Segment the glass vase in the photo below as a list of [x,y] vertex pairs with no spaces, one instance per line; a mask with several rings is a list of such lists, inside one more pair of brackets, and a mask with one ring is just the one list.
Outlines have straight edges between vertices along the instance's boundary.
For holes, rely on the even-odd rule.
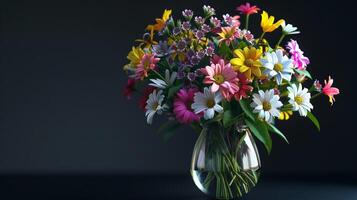
[[204,126],[196,142],[193,153],[191,167],[191,175],[196,185],[201,191],[210,196],[217,199],[228,199],[239,198],[250,191],[258,182],[260,165],[260,160],[257,148],[254,140],[249,129],[242,121],[231,128],[224,128],[219,122],[213,122]]

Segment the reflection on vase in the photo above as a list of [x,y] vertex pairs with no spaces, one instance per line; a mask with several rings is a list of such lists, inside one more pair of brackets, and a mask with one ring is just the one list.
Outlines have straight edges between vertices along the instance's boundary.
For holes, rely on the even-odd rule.
[[201,191],[210,196],[219,199],[230,199],[242,196],[250,191],[258,182],[260,165],[260,160],[256,145],[252,136],[248,128],[243,124],[237,125],[234,129],[226,130],[222,125],[217,122],[213,122],[204,126],[204,127],[196,143],[194,148],[191,166],[191,175],[196,185]]

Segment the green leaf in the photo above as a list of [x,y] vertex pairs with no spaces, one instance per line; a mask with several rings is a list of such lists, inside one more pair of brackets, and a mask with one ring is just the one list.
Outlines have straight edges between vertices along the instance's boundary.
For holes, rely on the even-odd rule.
[[178,84],[180,85],[172,86],[173,87],[169,88],[168,93],[168,98],[172,98],[177,92],[178,90],[182,88],[183,84]]
[[225,128],[227,128],[235,124],[240,118],[240,116],[239,115],[235,115],[232,110],[228,110],[224,112],[223,119],[223,124]]
[[273,125],[271,124],[267,124],[269,125],[268,127],[269,131],[273,132],[275,133],[283,139],[285,140],[285,142],[289,144],[289,142],[283,133]]
[[162,134],[162,136],[165,142],[169,140],[175,133],[176,131],[180,126],[180,124],[178,122],[174,121],[169,121],[165,123],[158,129],[157,133],[160,134]]
[[265,123],[259,120],[257,120],[254,122],[248,118],[245,118],[245,121],[248,126],[253,133],[264,145],[268,153],[269,154],[270,154],[272,147],[272,140],[269,134],[267,127]]
[[312,79],[312,77],[310,73],[306,70],[294,70],[301,75],[303,75],[311,79]]
[[318,119],[310,112],[308,112],[307,115],[307,117],[311,120],[318,130],[319,132],[320,130],[320,125]]
[[250,109],[250,107],[249,103],[245,100],[244,101],[243,99],[239,101],[239,103],[241,107],[244,112],[251,120],[255,121],[255,118],[253,113]]

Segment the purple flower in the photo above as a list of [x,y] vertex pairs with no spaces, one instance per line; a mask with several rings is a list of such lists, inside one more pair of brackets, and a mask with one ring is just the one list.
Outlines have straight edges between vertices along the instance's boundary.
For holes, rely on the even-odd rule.
[[187,31],[188,30],[191,28],[191,25],[189,21],[186,21],[182,23],[182,29]]
[[167,41],[158,41],[160,42],[157,45],[153,45],[152,48],[153,53],[154,53],[159,57],[163,57],[168,55],[172,53],[173,53],[173,51],[170,45],[170,48],[169,45],[168,46]]
[[233,16],[233,17],[228,14],[224,14],[226,15],[223,15],[224,20],[227,25],[232,26],[239,27],[240,23],[241,22],[237,19],[241,18],[237,15],[238,16]]
[[181,71],[178,71],[177,75],[177,79],[181,79],[185,78],[186,75],[184,71],[183,70],[179,70]]
[[205,20],[205,19],[200,16],[196,16],[195,18],[195,22],[199,25],[200,25],[204,24]]
[[206,55],[208,56],[212,56],[214,53],[214,48],[210,46],[208,46],[205,51]]
[[215,15],[215,9],[207,5],[204,5],[203,8],[204,13],[206,17],[211,17],[209,16]]
[[190,63],[193,65],[197,65],[200,61],[200,59],[196,56],[192,56],[190,59]]
[[203,59],[205,55],[205,51],[203,49],[202,51],[198,51],[196,54],[196,55],[199,59]]
[[206,24],[203,24],[201,28],[202,31],[206,33],[210,32],[211,30],[210,26]]
[[210,20],[210,22],[213,27],[213,28],[217,28],[221,27],[221,21],[215,17],[211,17]]
[[173,34],[176,35],[180,34],[181,32],[181,28],[179,27],[175,27],[173,30]]
[[177,43],[177,47],[178,51],[182,51],[181,52],[185,50],[187,44],[185,40],[181,40]]
[[182,11],[182,15],[184,16],[186,20],[191,20],[193,16],[193,11],[188,9],[184,9],[186,10]]
[[194,81],[196,78],[196,74],[194,72],[191,72],[187,73],[187,79],[191,81]]
[[308,58],[303,55],[304,52],[300,49],[298,43],[294,40],[291,39],[286,46],[288,50],[289,48],[289,53],[291,54],[291,58],[293,61],[294,66],[299,70],[303,70],[307,68],[306,67],[310,62]]
[[195,36],[196,36],[198,40],[199,38],[199,40],[205,36],[205,33],[203,31],[199,30],[195,32]]

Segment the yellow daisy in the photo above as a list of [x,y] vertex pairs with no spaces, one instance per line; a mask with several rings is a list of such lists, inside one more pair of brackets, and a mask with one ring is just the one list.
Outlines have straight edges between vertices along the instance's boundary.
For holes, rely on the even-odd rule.
[[124,66],[124,70],[127,70],[131,68],[131,69],[136,68],[136,67],[140,62],[144,54],[143,48],[142,50],[141,47],[132,47],[132,49],[129,53],[127,57],[128,60],[130,60],[130,63]]
[[261,49],[257,49],[254,47],[246,47],[242,50],[243,49],[237,49],[233,51],[235,58],[231,59],[230,62],[231,63],[234,70],[244,74],[247,78],[251,80],[254,79],[254,76],[258,78],[261,76],[261,69],[260,71],[261,64],[259,60],[262,54],[262,50]]
[[274,16],[269,16],[267,12],[263,11],[263,13],[261,15],[261,26],[263,30],[264,34],[266,32],[271,32],[278,28],[279,26],[285,22],[283,19],[278,20],[275,24],[274,22],[275,18]]

